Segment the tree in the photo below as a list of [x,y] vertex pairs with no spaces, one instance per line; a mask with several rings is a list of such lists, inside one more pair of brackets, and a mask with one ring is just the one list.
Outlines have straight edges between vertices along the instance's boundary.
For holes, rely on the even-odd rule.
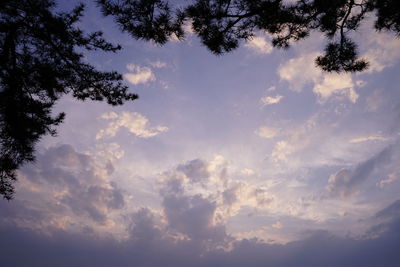
[[247,40],[251,38],[259,31],[268,32],[272,37],[273,45],[280,48],[287,48],[292,43],[305,38],[313,31],[319,31],[325,34],[328,40],[324,54],[316,58],[316,64],[325,71],[332,72],[356,72],[365,70],[368,66],[368,62],[364,59],[358,59],[357,46],[349,37],[349,33],[358,29],[361,23],[369,13],[375,13],[377,18],[374,26],[376,30],[385,30],[400,34],[400,1],[392,0],[300,0],[294,1],[272,0],[196,0],[185,7],[173,9],[167,0],[96,0],[102,8],[104,15],[113,15],[123,31],[129,32],[134,38],[154,41],[163,45],[174,33],[178,38],[183,38],[182,24],[190,23],[193,30],[200,38],[203,44],[215,54],[220,54],[231,51],[239,46],[241,40]]
[[65,113],[52,116],[51,111],[56,101],[64,94],[71,93],[76,98],[82,100],[89,99],[99,101],[105,100],[112,105],[119,105],[126,101],[137,99],[137,95],[126,92],[128,88],[121,83],[122,76],[115,72],[102,72],[82,61],[83,55],[76,50],[100,50],[114,52],[120,49],[104,40],[100,31],[85,36],[82,30],[75,26],[82,14],[83,5],[79,5],[69,13],[53,13],[54,2],[50,0],[2,0],[0,4],[1,17],[0,22],[0,56],[1,60],[0,75],[0,194],[7,199],[11,199],[14,191],[13,183],[16,179],[16,170],[25,162],[34,160],[34,145],[45,134],[56,135],[54,127],[62,122]]
[[[101,31],[86,35],[76,25],[83,12],[83,5],[79,5],[69,13],[53,13],[55,3],[51,0],[2,0],[0,4],[0,61],[0,193],[7,199],[11,198],[14,190],[13,183],[16,178],[16,170],[25,162],[34,160],[34,145],[45,134],[57,134],[53,127],[61,123],[65,115],[61,113],[53,118],[51,111],[55,103],[62,95],[70,93],[78,99],[105,100],[112,105],[119,105],[126,101],[137,99],[137,95],[126,92],[128,88],[121,83],[122,76],[115,72],[101,72],[82,60],[83,54],[76,51],[99,50],[115,52],[121,47],[112,45],[102,38]],[[288,48],[292,43],[308,37],[312,31],[321,31],[328,39],[324,54],[316,58],[316,65],[328,72],[357,72],[365,70],[368,66],[368,62],[358,56],[356,43],[350,39],[349,33],[357,30],[368,14],[375,13],[376,17],[374,28],[380,31],[385,30],[400,35],[400,1],[394,0],[299,0],[295,1],[273,0],[194,0],[185,6],[174,7],[173,0],[96,0],[105,16],[113,16],[123,32],[128,32],[135,38],[164,44],[174,36],[180,39],[184,38],[183,25],[190,24],[194,32],[208,49],[215,54],[222,54],[236,49],[242,41],[251,39],[257,32],[262,31],[271,35],[273,45],[280,48]]]

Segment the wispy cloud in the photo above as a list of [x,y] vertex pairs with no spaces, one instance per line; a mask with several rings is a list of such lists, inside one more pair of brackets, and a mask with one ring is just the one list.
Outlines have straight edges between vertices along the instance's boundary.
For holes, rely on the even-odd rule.
[[389,140],[389,139],[385,137],[380,134],[375,134],[377,135],[363,136],[354,138],[350,140],[350,143],[359,143],[371,141],[385,141]]
[[254,132],[259,136],[263,138],[270,139],[271,139],[277,136],[280,130],[279,128],[276,128],[263,126],[261,127]]
[[399,50],[400,52],[400,40],[392,37],[394,36],[390,33],[384,32],[379,32],[369,31],[364,35],[366,40],[362,43],[368,46],[365,53],[362,56],[370,62],[370,66],[367,72],[379,72],[383,71],[387,67],[392,66],[400,57]]
[[157,60],[158,61],[154,61],[150,62],[150,65],[154,68],[165,68],[169,65],[167,63],[163,61]]
[[279,221],[275,222],[277,223],[272,224],[272,227],[278,229],[279,229],[283,228],[283,224]]
[[391,173],[385,178],[379,181],[376,185],[381,188],[382,188],[386,185],[394,182],[395,181],[400,179],[400,173],[392,172],[394,173]]

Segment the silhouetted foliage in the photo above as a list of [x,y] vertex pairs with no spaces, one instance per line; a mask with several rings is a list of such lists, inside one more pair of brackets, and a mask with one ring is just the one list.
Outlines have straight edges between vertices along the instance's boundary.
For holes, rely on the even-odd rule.
[[83,61],[83,54],[76,51],[99,50],[114,52],[121,48],[109,43],[102,38],[101,32],[97,32],[87,35],[75,26],[82,14],[83,5],[79,5],[71,13],[56,13],[52,10],[55,2],[48,0],[2,0],[0,4],[0,56],[1,60],[0,79],[0,194],[7,199],[11,199],[14,191],[13,183],[16,179],[16,169],[25,162],[34,160],[34,145],[45,134],[56,134],[54,127],[62,122],[65,114],[52,115],[52,107],[62,95],[70,93],[76,98],[82,100],[88,99],[101,101],[105,100],[112,105],[119,105],[128,100],[137,99],[136,95],[127,92],[127,87],[121,83],[122,76],[115,72],[101,72]]
[[103,11],[104,15],[113,15],[123,31],[129,32],[134,38],[150,40],[163,44],[174,34],[179,38],[183,38],[182,26],[188,22],[194,31],[200,38],[203,44],[216,54],[228,52],[238,47],[241,40],[247,40],[253,37],[259,30],[271,34],[273,46],[286,48],[292,43],[305,38],[313,31],[319,31],[325,34],[329,41],[323,54],[316,59],[316,64],[325,71],[332,72],[356,72],[364,70],[369,66],[365,59],[358,59],[357,46],[349,37],[349,32],[357,30],[362,22],[369,13],[376,13],[375,29],[393,31],[397,36],[400,32],[400,1],[394,0],[300,0],[294,1],[272,0],[193,0],[186,6],[172,10],[168,0],[97,0]]

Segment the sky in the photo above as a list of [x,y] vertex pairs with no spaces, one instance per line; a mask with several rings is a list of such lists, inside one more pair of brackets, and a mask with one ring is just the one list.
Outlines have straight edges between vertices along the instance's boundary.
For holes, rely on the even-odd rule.
[[[54,112],[66,112],[66,120],[58,128],[58,137],[45,136],[38,145],[35,163],[24,165],[18,172],[15,198],[11,201],[0,201],[0,248],[3,266],[250,266],[308,266],[346,267],[361,266],[399,266],[400,228],[400,40],[390,33],[378,33],[371,29],[373,18],[368,18],[360,30],[352,35],[359,45],[360,54],[372,64],[366,72],[355,74],[327,74],[315,67],[314,60],[321,52],[325,43],[324,37],[317,33],[285,50],[273,48],[267,35],[261,32],[234,52],[217,57],[206,49],[187,26],[185,41],[172,40],[163,46],[132,39],[129,35],[121,33],[111,18],[103,18],[97,7],[88,1],[85,16],[79,26],[88,31],[102,30],[106,39],[122,45],[123,50],[115,54],[93,52],[85,54],[85,60],[104,71],[115,70],[122,73],[129,90],[139,95],[139,99],[115,108],[104,103],[80,102],[67,95],[58,102]],[[63,1],[58,8],[67,10],[74,5],[74,1]]]

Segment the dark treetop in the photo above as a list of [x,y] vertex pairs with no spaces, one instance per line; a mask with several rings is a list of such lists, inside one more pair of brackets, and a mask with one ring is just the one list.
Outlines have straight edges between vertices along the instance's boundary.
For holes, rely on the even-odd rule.
[[[23,163],[34,159],[34,145],[45,133],[55,134],[54,127],[63,121],[64,113],[52,117],[51,111],[54,104],[64,94],[70,93],[78,99],[106,100],[109,104],[118,105],[127,100],[137,99],[137,95],[127,93],[127,87],[121,84],[122,76],[114,72],[102,72],[82,61],[82,54],[76,51],[99,50],[114,52],[121,48],[104,41],[100,31],[87,35],[75,26],[81,15],[84,6],[79,6],[69,13],[57,13],[53,11],[54,2],[50,0],[1,0],[0,5],[0,54],[1,60],[0,85],[0,192],[7,200],[12,197],[17,168]],[[150,40],[162,45],[174,36],[184,39],[183,25],[189,24],[205,46],[217,55],[231,51],[238,47],[242,41],[251,39],[259,30],[271,34],[273,46],[286,49],[292,43],[305,38],[314,30],[324,33],[328,41],[323,54],[316,58],[316,65],[327,72],[355,72],[365,70],[368,66],[368,62],[358,57],[356,43],[350,39],[349,33],[357,30],[367,15],[376,14],[374,29],[394,32],[397,37],[400,33],[400,0],[303,0],[293,1],[271,0],[194,0],[190,1],[174,0],[96,0],[105,16],[113,16],[123,32],[127,32],[137,39]]]
[[325,34],[328,40],[324,54],[316,58],[316,64],[325,71],[346,72],[353,72],[365,70],[369,64],[363,59],[359,59],[357,55],[357,46],[348,36],[351,31],[356,31],[366,16],[372,13],[376,15],[374,29],[392,31],[398,36],[400,32],[400,1],[396,0],[303,0],[293,1],[271,0],[203,0],[183,1],[188,5],[177,8],[170,7],[174,1],[162,0],[97,0],[104,14],[114,16],[115,20],[120,26],[122,31],[128,32],[135,38],[154,41],[163,44],[174,34],[179,38],[183,38],[182,24],[189,23],[204,45],[214,53],[219,54],[230,51],[238,47],[241,40],[247,40],[251,38],[259,31],[267,32],[273,37],[272,42],[275,47],[287,48],[290,43],[306,38],[313,31],[319,31]]
[[128,100],[137,99],[136,95],[127,92],[127,87],[121,84],[122,76],[115,72],[102,72],[82,61],[83,55],[76,50],[99,50],[115,52],[121,48],[104,41],[101,33],[97,32],[87,35],[74,25],[80,19],[83,9],[83,5],[78,6],[69,13],[56,13],[52,11],[53,1],[47,0],[2,0],[0,4],[0,56],[1,60],[0,79],[0,193],[7,199],[11,198],[14,190],[13,183],[16,178],[16,170],[23,162],[34,160],[34,144],[45,134],[56,134],[53,127],[61,123],[64,117],[64,113],[52,116],[52,108],[58,99],[64,94],[70,93],[77,99],[105,100],[111,105],[119,105]]

